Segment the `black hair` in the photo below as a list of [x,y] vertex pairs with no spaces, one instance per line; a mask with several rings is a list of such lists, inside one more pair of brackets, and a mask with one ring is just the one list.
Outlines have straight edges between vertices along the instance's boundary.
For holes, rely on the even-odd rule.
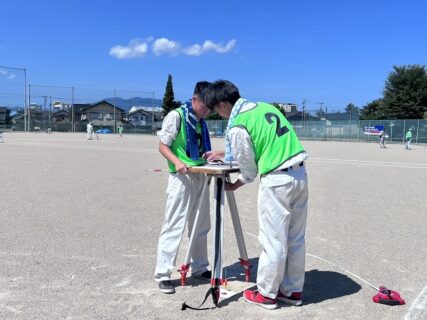
[[217,80],[208,87],[205,92],[204,99],[206,105],[209,109],[213,110],[215,106],[222,102],[229,102],[233,106],[240,97],[239,89],[231,82],[226,80]]
[[211,83],[207,81],[200,81],[196,83],[194,90],[193,95],[195,95],[202,99],[203,99],[204,95],[204,93],[206,89]]

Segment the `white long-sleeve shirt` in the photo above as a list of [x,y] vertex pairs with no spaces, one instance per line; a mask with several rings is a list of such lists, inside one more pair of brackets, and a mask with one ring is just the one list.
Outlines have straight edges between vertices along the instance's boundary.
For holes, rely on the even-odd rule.
[[162,129],[156,133],[162,143],[170,147],[175,139],[179,131],[180,127],[181,118],[179,113],[175,110],[171,110],[166,116],[163,120],[162,125]]
[[[255,160],[255,153],[251,138],[246,129],[239,127],[234,127],[229,130],[228,136],[230,140],[232,155],[239,165],[240,171],[238,178],[242,183],[250,183],[255,179],[258,173],[258,169]],[[298,164],[307,159],[307,155],[305,151],[288,160],[274,171],[279,171],[292,166]],[[242,107],[241,112],[250,110],[256,106],[256,104],[251,102]]]

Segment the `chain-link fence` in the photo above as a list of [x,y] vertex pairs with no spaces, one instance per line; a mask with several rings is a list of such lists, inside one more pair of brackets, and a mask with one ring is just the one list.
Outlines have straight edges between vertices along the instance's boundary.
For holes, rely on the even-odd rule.
[[[404,142],[406,133],[410,128],[412,132],[412,139],[413,143],[427,143],[427,120],[417,119],[412,120],[376,120],[336,121],[323,120],[317,121],[291,121],[292,126],[300,139],[309,140],[340,141],[356,141],[379,142],[379,135],[372,135],[369,128],[376,127],[383,127],[386,134],[387,140],[391,143],[397,143]],[[212,120],[207,122],[210,133],[214,136],[223,136],[227,125],[227,120]]]
[[[11,129],[12,127],[11,116],[18,111],[24,114],[24,110],[26,110],[27,100],[27,82],[26,69],[22,68],[9,67],[5,66],[0,66],[0,127]],[[18,130],[24,130],[26,129],[24,121],[22,125],[16,126]]]
[[[154,92],[148,92],[140,90],[127,90],[69,87],[50,85],[28,84],[25,94],[17,93],[7,95],[3,92],[14,92],[6,86],[0,97],[0,107],[6,107],[10,117],[4,124],[0,123],[5,129],[20,131],[49,131],[80,132],[85,131],[88,123],[92,122],[95,130],[107,129],[114,134],[120,126],[124,128],[124,132],[141,133],[151,133],[161,128],[162,112],[161,107],[161,100],[155,99]],[[24,92],[25,84],[16,83]],[[29,98],[25,108],[25,96]],[[13,99],[18,100],[21,104],[15,103]],[[7,75],[5,70],[3,73]]]

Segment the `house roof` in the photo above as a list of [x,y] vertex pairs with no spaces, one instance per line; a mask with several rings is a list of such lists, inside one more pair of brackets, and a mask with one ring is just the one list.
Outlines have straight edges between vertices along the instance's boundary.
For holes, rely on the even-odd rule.
[[139,109],[137,110],[131,111],[126,114],[131,115],[132,115],[140,113],[146,115],[152,115],[152,113],[144,110],[143,109]]
[[74,107],[74,111],[75,113],[79,113],[84,109],[92,105],[90,104],[74,104],[73,107]]
[[[101,104],[105,104],[109,105],[114,108],[114,105],[109,102],[105,100],[101,100],[101,101],[96,102],[90,105],[90,104],[86,106],[81,108],[80,111],[81,112],[85,111],[89,109],[97,106]],[[115,108],[120,111],[123,112],[125,112],[125,110],[117,106]]]

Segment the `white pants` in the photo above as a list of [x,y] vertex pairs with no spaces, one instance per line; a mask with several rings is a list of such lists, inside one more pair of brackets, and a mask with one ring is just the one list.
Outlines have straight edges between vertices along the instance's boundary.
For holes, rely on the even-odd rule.
[[305,234],[307,214],[308,182],[305,167],[301,166],[295,169],[291,169],[287,172],[272,173],[261,177],[258,198],[259,240],[263,248],[258,264],[257,283],[259,292],[264,296],[275,299],[280,288],[282,293],[301,292],[304,284],[305,268]]
[[92,138],[93,133],[90,131],[88,132],[87,133],[87,140],[91,140]]
[[[186,222],[188,221],[188,237],[190,237],[202,192],[205,176],[197,173],[188,173],[184,175],[176,174],[170,174],[166,192],[167,196],[165,219],[161,231],[158,245],[157,262],[155,273],[155,280],[158,281],[170,280],[171,273],[175,267],[177,254],[185,229]],[[208,190],[202,204],[198,222],[198,227],[193,238],[194,243],[191,258],[191,270],[192,274],[199,274],[207,270],[208,263],[207,252],[207,235],[210,229],[209,198],[209,190]]]

